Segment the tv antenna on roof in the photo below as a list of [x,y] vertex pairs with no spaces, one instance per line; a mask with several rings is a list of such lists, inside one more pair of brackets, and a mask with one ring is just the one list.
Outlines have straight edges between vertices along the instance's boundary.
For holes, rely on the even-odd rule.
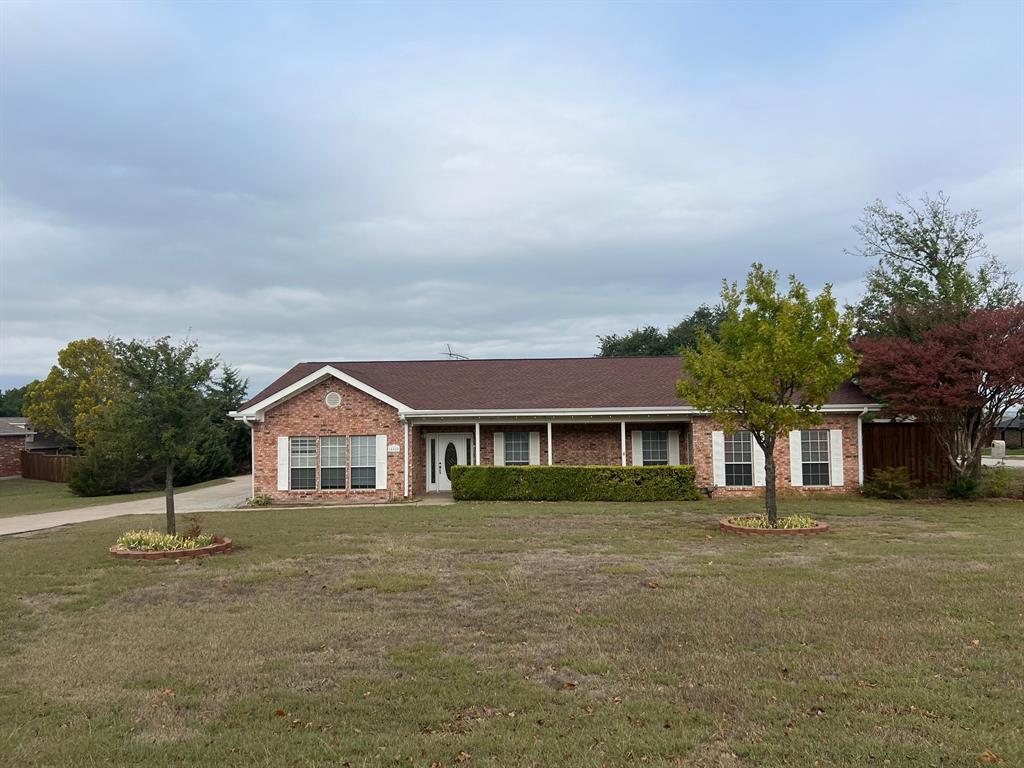
[[453,360],[466,360],[470,359],[468,356],[458,353],[452,350],[450,343],[446,345],[446,351],[442,352],[441,354]]

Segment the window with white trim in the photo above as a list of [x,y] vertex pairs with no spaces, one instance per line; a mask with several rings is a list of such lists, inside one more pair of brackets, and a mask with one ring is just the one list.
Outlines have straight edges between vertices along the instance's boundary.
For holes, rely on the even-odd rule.
[[346,481],[345,474],[345,436],[323,436],[321,440],[320,462],[321,490],[344,490]]
[[644,466],[661,465],[668,465],[668,431],[645,431],[642,432],[642,462]]
[[750,431],[741,431],[733,433],[725,433],[724,438],[725,468],[725,480],[726,486],[753,486],[752,437]]
[[289,440],[290,452],[290,490],[316,490],[316,437],[291,437]]
[[352,436],[350,448],[351,458],[351,486],[352,490],[367,489],[374,489],[376,485],[376,436],[369,436]]
[[804,486],[826,486],[830,484],[829,441],[829,430],[802,430],[801,437],[802,480]]
[[529,432],[504,432],[504,463],[507,465],[528,465],[530,457],[529,454]]

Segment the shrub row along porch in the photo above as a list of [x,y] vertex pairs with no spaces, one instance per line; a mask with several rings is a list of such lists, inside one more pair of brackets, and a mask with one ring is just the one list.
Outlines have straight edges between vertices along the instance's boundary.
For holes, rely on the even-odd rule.
[[[764,485],[764,456],[748,433],[725,434],[713,420],[674,395],[681,364],[674,358],[583,358],[579,359],[431,361],[299,364],[231,415],[252,427],[253,495],[266,495],[282,503],[388,501],[450,490],[453,466],[693,466],[695,485],[719,487],[725,493],[751,494]],[[823,410],[820,428],[793,433],[777,448],[780,487],[844,491],[862,484],[861,418],[877,406],[850,382],[837,389]]]

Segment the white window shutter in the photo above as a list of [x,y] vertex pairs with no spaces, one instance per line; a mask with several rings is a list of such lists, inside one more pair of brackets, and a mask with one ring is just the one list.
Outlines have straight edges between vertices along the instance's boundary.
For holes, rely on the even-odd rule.
[[505,462],[504,457],[504,432],[495,432],[493,435],[494,466],[504,466]]
[[764,487],[766,484],[765,453],[755,439],[751,435],[753,477],[753,483],[755,487]]
[[277,490],[288,491],[290,486],[289,479],[290,454],[289,453],[289,439],[286,435],[277,437]]
[[673,430],[668,432],[668,461],[669,465],[676,466],[680,465],[680,441],[679,443],[680,434],[678,430]]
[[529,461],[530,465],[540,465],[540,432],[529,432]]
[[790,450],[791,484],[794,488],[803,486],[802,475],[802,442],[801,438],[802,434],[800,430],[792,430],[789,435]]
[[712,431],[712,454],[713,476],[713,482],[715,486],[726,486],[725,467],[724,431]]
[[840,429],[833,429],[829,431],[830,445],[830,477],[831,485],[840,487],[844,485],[843,443],[843,431]]
[[388,476],[388,435],[376,435],[376,469],[375,473],[376,485],[376,489],[387,489]]
[[632,464],[634,466],[643,466],[642,431],[640,430],[634,430],[631,432]]

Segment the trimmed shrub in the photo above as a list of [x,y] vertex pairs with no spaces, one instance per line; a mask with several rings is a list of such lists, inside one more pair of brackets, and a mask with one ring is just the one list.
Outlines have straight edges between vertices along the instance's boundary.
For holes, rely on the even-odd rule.
[[904,500],[909,498],[912,492],[913,482],[907,469],[901,466],[879,469],[875,471],[869,481],[865,483],[862,489],[863,495],[871,498]]
[[695,483],[694,466],[571,466],[567,465],[539,466],[460,466],[451,468],[453,498],[464,500],[595,501],[632,501],[698,500],[699,496]]

